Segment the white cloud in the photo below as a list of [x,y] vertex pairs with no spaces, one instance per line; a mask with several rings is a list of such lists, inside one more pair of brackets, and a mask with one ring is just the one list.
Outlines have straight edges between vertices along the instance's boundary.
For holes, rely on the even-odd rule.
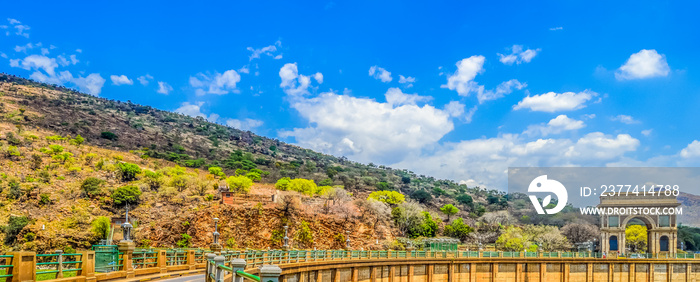
[[248,74],[250,73],[249,67],[248,66],[245,66],[241,67],[238,71],[239,73],[243,73]]
[[408,94],[404,93],[398,88],[389,88],[385,95],[386,100],[388,104],[393,106],[406,105],[414,105],[417,103],[430,101],[433,98],[429,96],[421,96],[417,94]]
[[416,80],[415,78],[410,76],[406,77],[402,76],[404,75],[399,75],[399,82],[400,84],[404,84],[406,88],[409,88],[413,86],[413,84]]
[[2,52],[0,52],[0,57],[7,59],[8,59],[8,58],[7,54],[6,54]]
[[150,81],[154,79],[154,77],[149,74],[147,74],[143,76],[140,76],[136,79],[140,82],[139,83],[145,86],[147,86],[148,85]]
[[515,89],[520,90],[528,86],[526,83],[522,83],[515,79],[511,79],[511,80],[503,82],[497,86],[496,90],[484,90],[481,88],[477,95],[478,100],[480,104],[491,100],[495,100],[503,97],[508,94],[512,93]]
[[559,93],[551,92],[543,94],[526,97],[516,105],[514,106],[514,110],[525,109],[529,109],[532,111],[553,112],[562,111],[570,111],[586,107],[585,103],[594,97],[598,95],[597,93],[587,90],[577,93],[571,92]]
[[551,31],[563,30],[563,27],[559,26],[560,27],[555,27],[548,29]]
[[681,150],[680,155],[681,157],[686,159],[693,158],[700,158],[700,141],[696,140],[695,140],[683,149]]
[[34,47],[35,46],[31,43],[27,43],[27,44],[20,46],[19,45],[15,46],[14,51],[17,52],[25,52],[25,54],[28,49],[33,49]]
[[500,58],[499,60],[504,64],[508,65],[525,63],[529,63],[541,50],[540,48],[536,49],[527,49],[523,50],[523,45],[514,45],[510,48],[511,50],[511,54],[505,55],[498,53],[497,54]]
[[392,81],[393,79],[391,76],[391,72],[390,72],[383,68],[375,65],[375,66],[370,67],[369,72],[369,76],[371,76],[386,83]]
[[551,120],[546,124],[533,125],[529,126],[523,134],[529,136],[547,136],[553,134],[557,134],[561,133],[565,131],[571,131],[580,129],[586,126],[583,121],[579,120],[572,119],[565,115],[560,115],[555,118]]
[[486,57],[476,55],[460,60],[456,65],[458,70],[452,75],[448,76],[448,80],[447,84],[441,86],[441,88],[446,88],[457,91],[460,96],[468,96],[472,93],[476,93],[479,103],[497,99],[511,93],[515,89],[519,90],[524,88],[528,85],[526,83],[522,83],[515,79],[503,82],[497,86],[495,90],[488,90],[482,85],[480,85],[474,80],[476,76],[484,71],[483,66]]
[[444,111],[448,113],[451,117],[458,117],[464,114],[465,110],[465,105],[457,101],[452,101],[450,102],[444,106]]
[[650,136],[653,131],[653,129],[645,129],[647,130],[643,130],[642,129],[641,134],[648,137],[649,136]]
[[201,108],[204,104],[204,102],[194,102],[196,103],[183,102],[180,107],[175,110],[175,112],[193,117],[201,117],[211,122],[216,122],[219,117],[219,114],[212,114],[208,117],[206,114],[202,113]]
[[46,56],[40,55],[30,55],[22,59],[11,60],[11,67],[18,67],[22,68],[26,70],[43,70],[50,76],[55,76],[55,70],[58,66],[54,58],[50,58]]
[[74,78],[73,83],[75,83],[78,88],[82,91],[96,96],[100,94],[103,86],[106,80],[97,73],[93,73],[85,77],[80,77]]
[[426,146],[431,145],[439,140],[454,127],[448,112],[437,109],[429,105],[418,106],[414,104],[405,104],[397,106],[387,103],[378,102],[372,99],[359,98],[331,93],[324,93],[317,97],[307,99],[299,96],[292,104],[292,108],[296,109],[302,117],[309,121],[309,127],[279,132],[280,137],[293,137],[299,145],[330,154],[347,156],[359,161],[374,161],[381,160],[386,163],[399,160],[407,154],[417,153]]
[[223,95],[231,92],[238,93],[239,91],[236,87],[236,85],[241,79],[240,75],[234,70],[228,70],[221,74],[217,72],[213,74],[208,74],[200,73],[195,76],[191,76],[189,80],[191,86],[195,88],[196,95],[211,94]]
[[664,54],[658,54],[656,50],[650,50],[644,49],[636,53],[631,55],[629,59],[615,72],[615,77],[619,80],[625,80],[642,79],[656,77],[666,76],[670,73],[670,68],[666,61]]
[[256,49],[252,47],[247,47],[247,50],[252,52],[250,56],[249,55],[249,60],[251,61],[255,59],[260,58],[263,54],[274,58],[275,59],[280,59],[282,58],[282,54],[275,54],[275,52],[277,52],[278,47],[281,47],[281,41],[277,40],[274,45],[271,45],[257,49]]
[[[29,38],[29,34],[25,31],[30,30],[30,27],[26,25],[21,24],[21,22],[15,19],[10,18],[6,18],[11,26],[15,29],[16,29],[16,35],[25,36],[23,37]],[[9,31],[7,31],[5,35],[9,35]]]
[[409,168],[417,173],[430,175],[440,178],[463,180],[475,179],[488,188],[505,190],[507,183],[507,167],[527,166],[603,166],[624,158],[625,153],[637,150],[640,141],[626,134],[622,134],[615,136],[606,135],[600,132],[592,132],[577,140],[561,139],[540,139],[529,141],[516,134],[504,134],[497,137],[468,140],[441,145],[438,149],[427,154],[410,156],[402,161],[391,165],[395,167]]
[[129,79],[126,75],[118,75],[120,76],[115,75],[111,75],[110,78],[114,86],[115,85],[133,85],[133,80]]
[[75,51],[78,53],[82,53],[84,51],[81,49],[76,49]]
[[229,119],[226,121],[226,125],[235,128],[246,131],[248,131],[261,126],[263,125],[263,121],[247,118],[243,119]]
[[[298,69],[296,63],[287,63],[280,69],[279,74],[281,81],[280,86],[287,95],[296,96],[304,95],[309,94],[308,90],[311,85],[311,76],[303,75],[299,74]],[[322,73],[318,72],[312,75],[318,83],[323,83],[323,78]]]
[[168,84],[168,83],[160,81],[158,81],[158,88],[156,92],[158,93],[167,95],[168,94],[173,90],[173,87]]
[[629,124],[634,124],[641,123],[637,120],[635,120],[632,116],[626,115],[621,115],[623,114],[616,116],[611,118],[612,121],[618,121],[622,123]]
[[48,55],[50,53],[48,48],[41,48],[41,54],[44,55]]

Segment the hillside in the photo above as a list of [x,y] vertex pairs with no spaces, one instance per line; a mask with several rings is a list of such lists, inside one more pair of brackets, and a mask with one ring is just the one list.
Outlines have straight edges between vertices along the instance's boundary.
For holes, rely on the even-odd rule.
[[[413,218],[422,218],[420,211],[425,209],[433,214],[434,223],[444,227],[437,209],[447,203],[460,207],[457,216],[466,218],[468,223],[488,210],[504,209],[504,195],[447,181],[381,166],[365,165],[320,153],[203,120],[134,104],[108,100],[4,74],[0,78],[0,203],[0,226],[6,226],[0,236],[3,249],[20,249],[41,251],[66,247],[85,248],[101,239],[91,227],[101,217],[113,217],[123,215],[126,201],[131,203],[132,215],[138,222],[135,232],[136,241],[143,246],[176,246],[180,244],[204,247],[211,243],[212,217],[219,217],[223,242],[229,247],[246,248],[280,248],[284,224],[290,225],[290,237],[311,233],[314,248],[338,248],[343,245],[346,230],[352,230],[352,243],[367,248],[390,244],[395,237],[405,235],[414,227],[407,222],[402,228],[392,221],[389,207],[372,206],[365,200],[370,192],[380,190],[400,191],[418,201]],[[231,205],[221,205],[217,187],[226,185],[226,176],[257,174],[250,195],[282,196],[275,203],[250,199]],[[307,194],[276,190],[274,183],[282,177],[311,179],[326,191]],[[136,199],[124,198],[122,192],[132,189],[141,192]],[[222,173],[210,174],[209,167],[222,167]],[[125,170],[132,166],[139,168],[131,175],[125,175]],[[429,236],[437,235],[436,224]],[[121,238],[116,229],[114,239]],[[457,196],[470,193],[468,198]]]

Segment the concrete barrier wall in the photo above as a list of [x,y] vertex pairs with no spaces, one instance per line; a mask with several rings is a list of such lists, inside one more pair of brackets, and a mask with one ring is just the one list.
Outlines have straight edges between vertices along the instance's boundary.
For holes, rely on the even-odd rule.
[[495,259],[467,260],[451,259],[401,260],[379,259],[364,261],[309,262],[282,265],[281,282],[479,282],[483,281],[502,282],[574,282],[578,281],[609,282],[619,281],[638,282],[700,281],[700,262],[687,260],[662,261],[664,260],[598,259],[569,261],[558,259],[530,259],[526,262],[509,259]]

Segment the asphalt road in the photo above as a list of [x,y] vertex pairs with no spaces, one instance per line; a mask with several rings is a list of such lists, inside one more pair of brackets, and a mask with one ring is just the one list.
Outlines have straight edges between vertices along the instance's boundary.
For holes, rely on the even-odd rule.
[[199,274],[197,275],[184,276],[170,279],[160,280],[158,281],[178,282],[196,282],[205,281],[204,277],[206,276],[203,274]]

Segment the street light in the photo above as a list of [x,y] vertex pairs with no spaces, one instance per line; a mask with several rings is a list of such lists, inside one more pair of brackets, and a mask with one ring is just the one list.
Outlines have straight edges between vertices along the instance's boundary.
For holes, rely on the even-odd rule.
[[350,249],[350,231],[346,231],[347,234],[346,239],[346,248],[349,249]]
[[213,234],[214,244],[218,244],[218,241],[220,234],[218,231],[218,223],[219,219],[218,218],[214,218],[215,226],[215,230]]
[[285,234],[285,235],[283,239],[284,241],[284,246],[283,246],[285,250],[289,248],[289,243],[288,245],[289,241],[288,243],[289,240],[288,235],[288,226],[286,225],[284,226]]
[[126,207],[125,222],[126,223],[122,224],[123,234],[123,239],[122,241],[126,242],[130,242],[132,241],[130,237],[130,232],[133,226],[133,225],[129,223],[128,216],[129,206],[127,205]]

